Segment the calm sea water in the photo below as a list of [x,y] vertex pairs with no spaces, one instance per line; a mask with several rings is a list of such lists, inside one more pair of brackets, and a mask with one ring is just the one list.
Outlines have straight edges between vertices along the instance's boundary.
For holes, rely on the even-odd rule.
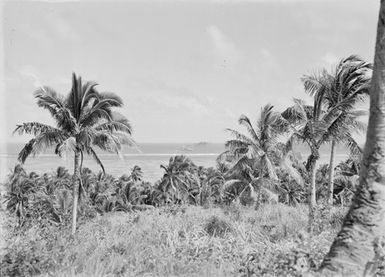
[[[136,165],[140,166],[144,174],[144,179],[153,182],[160,179],[163,175],[163,171],[160,167],[161,164],[166,165],[171,156],[184,154],[189,157],[195,164],[206,167],[215,166],[218,154],[224,151],[224,144],[216,143],[198,143],[194,144],[178,143],[144,143],[140,145],[140,150],[125,148],[121,157],[111,154],[100,152],[99,156],[103,163],[107,173],[117,176],[124,174],[129,174],[131,168]],[[72,172],[73,168],[73,157],[70,153],[64,158],[60,158],[54,154],[52,149],[35,157],[28,158],[23,167],[28,171],[34,171],[38,173],[49,172],[55,171],[58,166],[63,166],[67,168]],[[17,163],[17,157],[19,152],[22,148],[24,144],[10,143],[0,147],[0,178],[2,181],[5,177]],[[84,167],[87,167],[96,172],[101,168],[89,157],[85,156],[84,163]],[[336,163],[347,157],[347,149],[337,148]],[[322,148],[321,163],[327,163],[329,158],[329,146]],[[310,151],[305,147],[298,147],[297,150],[305,160]]]

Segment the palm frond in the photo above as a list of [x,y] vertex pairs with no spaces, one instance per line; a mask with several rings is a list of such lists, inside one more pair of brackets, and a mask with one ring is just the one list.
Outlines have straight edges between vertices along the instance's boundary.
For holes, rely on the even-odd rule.
[[363,153],[363,149],[362,149],[354,138],[350,136],[347,136],[345,140],[345,145],[350,151],[351,155],[359,155]]
[[110,107],[119,107],[123,106],[123,102],[121,98],[117,95],[115,93],[109,92],[102,92],[104,93],[100,93],[101,101],[102,102],[106,102],[108,103]]
[[75,137],[70,137],[59,143],[57,144],[55,150],[55,154],[59,155],[61,157],[63,153],[74,152],[76,148],[76,141]]
[[284,155],[286,156],[282,159],[280,164],[283,169],[289,174],[289,176],[293,178],[298,185],[304,185],[304,180],[303,178],[297,169],[294,167],[289,155]]
[[223,186],[224,190],[228,189],[235,185],[235,184],[242,183],[244,183],[241,180],[237,179],[230,179],[232,180],[228,180],[224,182]]
[[294,124],[300,123],[307,120],[308,118],[308,114],[306,111],[306,105],[304,101],[300,99],[294,99],[294,105],[288,108],[284,111],[281,114],[283,118],[289,122],[289,123]]
[[226,131],[232,133],[230,134],[238,140],[249,145],[251,145],[255,144],[253,140],[238,131],[231,129],[227,128]]
[[[269,177],[273,180],[278,180],[278,176],[277,176],[275,168],[272,162],[268,156],[266,155],[265,154],[262,158],[262,162]],[[262,175],[261,177],[263,177]]]
[[116,132],[118,131],[125,132],[131,135],[132,133],[132,129],[131,125],[127,119],[121,115],[114,113],[111,121],[106,121],[108,122],[101,123],[93,127],[96,130],[107,130],[111,132]]
[[249,133],[253,139],[258,141],[259,139],[259,137],[252,124],[250,120],[247,116],[243,115],[242,114],[238,121],[240,125],[241,125],[245,126]]
[[44,149],[56,146],[58,144],[62,143],[62,142],[65,138],[61,132],[51,131],[53,132],[48,132],[42,133],[29,141],[24,147],[19,154],[18,159],[22,164],[23,164],[28,156],[32,154],[34,156],[39,153]]
[[37,102],[38,106],[48,110],[52,116],[55,120],[59,128],[65,130],[69,132],[73,132],[76,127],[76,120],[73,116],[70,111],[65,104],[63,97],[55,92],[55,91],[48,87],[44,87],[39,89],[35,92],[35,98],[37,98]]
[[93,158],[101,168],[103,173],[104,174],[105,174],[105,170],[104,166],[102,162],[92,147],[88,147],[86,150],[87,154],[91,155]]
[[20,125],[17,125],[17,127],[14,131],[13,133],[18,133],[19,135],[28,134],[36,136],[42,134],[40,133],[49,132],[61,132],[60,130],[55,128],[48,125],[37,122],[27,122],[29,123],[24,123]]
[[81,102],[80,106],[82,110],[83,113],[85,109],[93,98],[97,98],[98,96],[98,94],[96,90],[95,91],[95,86],[99,85],[98,84],[94,82],[86,82],[81,91]]
[[321,94],[326,92],[330,85],[329,80],[330,77],[328,73],[324,70],[323,70],[319,72],[314,72],[313,74],[309,75],[304,75],[301,79],[302,82],[304,86],[305,90],[309,95],[314,96],[321,93]]
[[99,102],[95,101],[92,107],[86,110],[82,113],[82,117],[79,119],[80,125],[80,126],[85,127],[92,126],[97,123],[104,119],[108,121],[112,121],[113,120],[112,116],[111,107],[107,101],[101,102]]
[[21,163],[21,164],[25,164],[24,163],[27,158],[32,152],[36,139],[32,139],[23,147],[18,156],[18,161],[22,162]]

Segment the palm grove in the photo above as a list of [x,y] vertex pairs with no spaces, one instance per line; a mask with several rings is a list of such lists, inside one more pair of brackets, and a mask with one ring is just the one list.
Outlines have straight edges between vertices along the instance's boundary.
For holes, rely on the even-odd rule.
[[[38,218],[46,224],[68,224],[72,220],[72,233],[75,234],[78,220],[85,220],[96,215],[116,211],[142,210],[170,204],[213,205],[224,205],[234,202],[250,205],[257,209],[265,202],[279,202],[289,205],[307,204],[309,208],[309,229],[311,233],[317,204],[324,203],[327,207],[335,204],[350,205],[354,192],[363,190],[362,185],[356,190],[362,150],[354,138],[355,133],[366,131],[366,127],[359,118],[366,113],[358,107],[368,99],[370,89],[372,65],[357,56],[353,55],[343,59],[330,72],[324,69],[302,77],[305,92],[313,98],[313,104],[308,104],[302,99],[294,99],[293,103],[283,111],[276,111],[269,103],[262,108],[255,122],[243,114],[239,119],[239,124],[243,131],[228,129],[230,139],[225,143],[226,151],[218,156],[216,168],[206,168],[196,165],[186,156],[171,157],[168,165],[161,165],[165,175],[153,184],[143,180],[143,175],[139,166],[134,166],[129,173],[117,178],[106,173],[96,148],[103,151],[119,154],[123,145],[137,146],[132,138],[132,127],[126,118],[114,110],[123,106],[121,98],[114,94],[96,91],[96,83],[85,82],[73,73],[71,92],[65,97],[48,87],[43,87],[35,93],[38,106],[49,111],[56,123],[55,127],[36,122],[23,123],[17,126],[15,133],[35,136],[24,146],[19,155],[20,163],[8,178],[7,209],[19,219],[19,228],[25,228]],[[65,168],[59,167],[56,173],[38,176],[35,172],[27,173],[21,166],[29,156],[38,154],[47,149],[52,149],[59,156],[72,151],[74,158],[74,171],[71,176]],[[334,165],[335,147],[342,144],[351,152],[347,161]],[[96,175],[83,165],[84,154],[92,156],[102,169]],[[325,145],[330,147],[330,163],[319,166],[320,148]],[[303,162],[295,151],[296,145],[306,145],[310,151],[309,157]],[[331,250],[322,268],[335,270],[337,266],[331,267],[333,254],[338,250]],[[357,205],[358,197],[352,201]],[[371,156],[367,152],[366,161]]]

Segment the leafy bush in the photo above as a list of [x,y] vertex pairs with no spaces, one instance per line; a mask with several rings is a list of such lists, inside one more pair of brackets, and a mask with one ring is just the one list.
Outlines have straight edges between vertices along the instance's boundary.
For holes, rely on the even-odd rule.
[[226,234],[232,232],[233,232],[233,228],[230,223],[225,220],[220,218],[217,216],[212,216],[207,220],[205,224],[204,229],[210,236],[217,236],[222,237]]

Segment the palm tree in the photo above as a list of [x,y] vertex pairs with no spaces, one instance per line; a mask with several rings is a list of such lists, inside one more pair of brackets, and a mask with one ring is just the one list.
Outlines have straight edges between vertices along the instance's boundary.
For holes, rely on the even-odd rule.
[[[316,175],[317,163],[320,157],[320,147],[331,140],[332,138],[336,138],[340,131],[341,139],[351,136],[349,131],[357,115],[355,114],[340,112],[337,108],[329,110],[325,108],[325,95],[321,93],[314,95],[314,106],[308,105],[302,100],[298,99],[294,99],[294,105],[286,109],[282,114],[282,118],[286,121],[289,139],[288,147],[295,142],[301,142],[307,144],[310,149],[310,154],[306,163],[306,169],[309,175],[310,182],[309,189],[309,229],[311,232],[314,212],[316,205]],[[353,139],[346,144],[353,150],[357,149],[356,144],[352,143]],[[342,108],[349,106],[348,100],[341,102],[338,107]],[[307,88],[305,83],[305,89]],[[345,122],[343,125],[341,122]],[[344,128],[339,126],[345,126]]]
[[237,179],[228,180],[225,184],[225,187],[233,186],[241,183],[244,185],[240,189],[241,193],[249,188],[252,193],[256,186],[257,194],[256,209],[260,203],[260,198],[262,190],[266,190],[266,186],[270,185],[278,180],[275,165],[273,160],[275,147],[278,143],[277,137],[282,133],[283,128],[281,117],[279,113],[273,111],[273,106],[268,104],[261,109],[260,117],[255,127],[247,116],[243,115],[239,118],[239,124],[245,127],[247,131],[247,135],[232,129],[226,129],[231,133],[234,138],[226,142],[226,151],[219,156],[219,160],[230,160],[231,168],[227,174],[228,176],[237,171]]
[[191,182],[195,182],[191,173],[193,164],[191,160],[183,155],[172,157],[169,160],[169,164],[159,166],[165,171],[160,184],[160,189],[164,192],[171,194],[173,199],[178,201],[187,198]]
[[365,131],[366,125],[359,121],[357,117],[361,116],[362,112],[356,111],[356,104],[363,101],[367,98],[369,90],[372,64],[366,62],[356,55],[352,55],[347,58],[342,59],[331,73],[324,70],[314,74],[305,76],[302,79],[305,87],[305,91],[317,98],[322,98],[328,111],[334,111],[336,118],[330,131],[326,135],[330,136],[331,146],[328,186],[328,204],[333,205],[333,187],[334,165],[334,158],[335,148],[337,143],[342,143],[346,145],[355,152],[361,151],[357,143],[351,135],[355,132]]
[[309,146],[311,152],[306,163],[306,169],[309,173],[310,180],[309,193],[309,203],[311,211],[316,204],[315,183],[316,164],[320,156],[319,150],[322,144],[324,143],[323,136],[325,129],[319,130],[320,123],[325,115],[324,111],[322,109],[322,102],[315,101],[314,106],[306,105],[304,101],[300,99],[294,99],[294,105],[288,108],[282,113],[282,117],[287,121],[289,141],[288,145],[290,146],[295,142],[299,141],[305,143]]
[[142,170],[139,166],[135,165],[131,170],[131,172],[130,176],[129,176],[132,181],[137,182],[142,180],[143,174]]
[[377,258],[377,248],[384,236],[385,224],[385,113],[384,109],[385,105],[385,61],[383,57],[385,56],[385,2],[381,1],[377,31],[377,36],[374,61],[374,69],[370,92],[370,110],[369,121],[363,158],[361,165],[359,184],[350,208],[345,218],[341,229],[334,241],[319,270],[324,274],[331,273],[335,275],[349,274],[355,276],[372,275],[374,270],[372,262]]
[[7,210],[16,215],[18,219],[20,225],[23,223],[27,208],[28,208],[30,195],[31,195],[37,191],[36,182],[32,180],[26,176],[21,176],[17,178],[12,178],[11,183],[7,183],[8,187],[8,191],[5,197],[5,201],[7,202],[7,207],[6,205]]
[[207,201],[211,201],[215,203],[219,203],[222,201],[223,197],[223,191],[224,177],[222,173],[220,171],[213,168],[207,168],[207,173],[205,177],[202,181],[202,192],[200,194],[201,203],[205,204],[205,197]]
[[112,111],[112,108],[119,107],[123,105],[121,98],[112,93],[101,93],[96,90],[96,83],[90,82],[83,83],[81,77],[77,77],[73,72],[72,79],[72,88],[69,94],[65,98],[49,87],[42,87],[35,92],[35,96],[38,106],[48,110],[56,122],[56,127],[51,126],[37,122],[29,122],[18,125],[15,131],[19,134],[30,134],[34,136],[24,147],[19,154],[18,160],[22,163],[31,155],[35,155],[48,148],[55,147],[55,153],[61,155],[67,151],[71,150],[74,154],[73,197],[73,212],[72,233],[76,232],[76,225],[80,176],[80,171],[84,153],[91,155],[100,166],[104,173],[104,167],[94,148],[94,145],[105,151],[116,153],[120,152],[122,144],[134,145],[131,137],[132,129],[127,119],[122,115]]
[[314,106],[307,105],[302,99],[294,99],[294,105],[288,108],[281,114],[283,119],[286,120],[287,128],[289,137],[287,146],[291,148],[292,144],[296,142],[301,142],[307,144],[310,149],[310,154],[305,165],[310,181],[308,193],[309,213],[309,231],[311,234],[316,204],[316,173],[317,163],[320,157],[320,146],[325,143],[328,135],[329,129],[332,125],[334,117],[333,117],[323,109],[323,100],[321,96],[319,97],[314,97]]

